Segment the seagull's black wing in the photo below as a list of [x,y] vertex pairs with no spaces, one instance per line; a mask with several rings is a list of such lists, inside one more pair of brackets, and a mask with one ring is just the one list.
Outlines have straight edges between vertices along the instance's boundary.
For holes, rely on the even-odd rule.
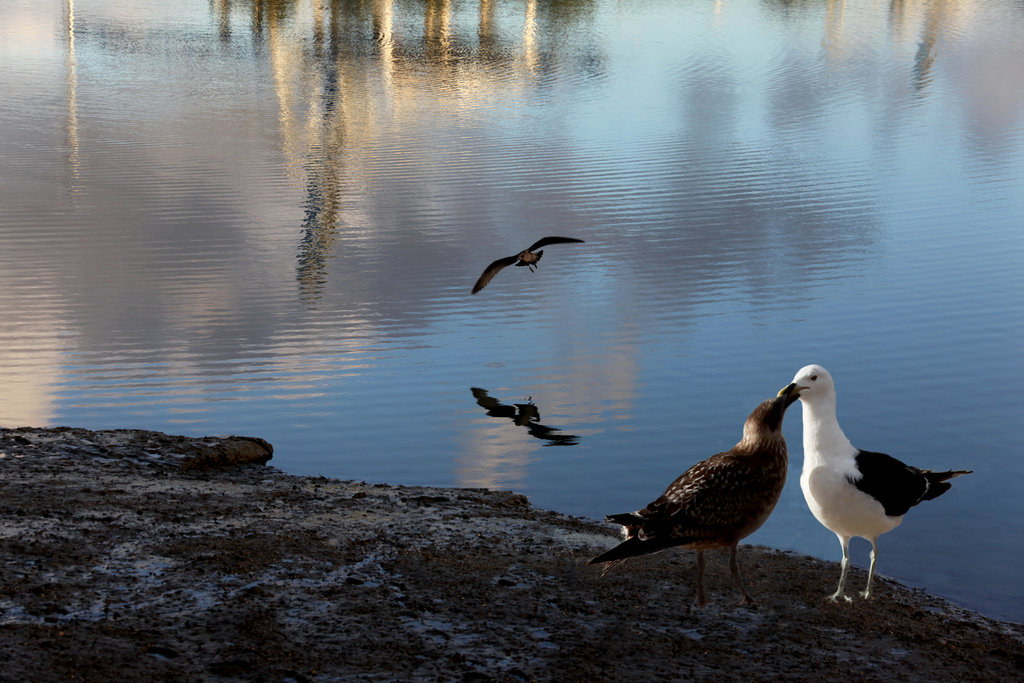
[[477,281],[474,286],[471,293],[476,294],[486,286],[495,276],[500,270],[517,262],[518,256],[516,255],[496,260],[487,267]]
[[923,499],[929,488],[929,483],[924,471],[906,464],[886,454],[859,450],[855,458],[856,465],[862,476],[854,484],[857,488],[879,501],[885,509],[886,516],[901,516]]
[[551,244],[566,243],[582,243],[584,240],[573,238],[554,236],[549,236],[542,238],[529,247],[527,251],[533,252],[543,247]]
[[872,497],[882,504],[887,516],[902,516],[912,507],[925,500],[931,500],[948,491],[952,485],[946,480],[972,472],[953,470],[938,472],[918,468],[904,463],[884,453],[859,450],[854,459],[861,476],[857,481],[849,479],[858,489]]

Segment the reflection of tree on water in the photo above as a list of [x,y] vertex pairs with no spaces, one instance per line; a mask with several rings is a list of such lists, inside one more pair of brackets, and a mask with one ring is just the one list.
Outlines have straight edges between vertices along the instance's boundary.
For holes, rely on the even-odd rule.
[[[221,19],[221,25],[225,27],[228,23],[227,18],[234,8],[246,8],[250,17],[251,30],[256,35],[260,35],[267,26],[286,20],[297,8],[301,4],[300,0],[218,0],[217,4]],[[222,33],[230,29],[224,28]]]
[[515,425],[525,427],[530,435],[549,442],[546,446],[569,446],[578,444],[580,438],[576,435],[561,434],[559,428],[549,427],[540,423],[540,413],[536,405],[529,398],[526,403],[503,404],[488,394],[487,390],[473,387],[471,391],[478,405],[486,409],[489,416],[511,419]]
[[67,160],[70,172],[69,189],[72,195],[77,195],[81,189],[81,167],[79,129],[77,99],[77,62],[75,54],[75,17],[74,0],[65,0],[64,14],[67,48],[65,63],[66,67],[66,94],[67,114],[65,126],[66,138]]
[[[311,145],[304,163],[306,178],[307,196],[303,208],[302,236],[298,248],[296,275],[302,300],[309,305],[319,298],[320,290],[327,278],[327,260],[332,256],[342,202],[339,178],[340,152],[344,147],[346,128],[337,124],[337,118],[344,115],[340,111],[340,99],[344,96],[340,82],[339,72],[341,61],[341,34],[337,11],[332,11],[328,23],[328,32],[326,42],[320,15],[315,15],[313,43],[315,52],[319,58],[319,101],[311,106],[311,112],[319,112],[320,126],[314,133],[319,148]],[[282,8],[273,8],[272,30],[276,30],[285,13]]]
[[[890,0],[889,15],[893,30],[899,32],[908,28],[916,21],[921,21],[920,36],[913,59],[912,85],[916,91],[923,92],[932,79],[931,70],[937,55],[937,45],[943,32],[955,25],[958,13],[964,10],[965,4],[948,0]],[[847,5],[846,0],[825,0],[825,23],[822,44],[835,61],[841,61],[846,34],[845,22]],[[779,16],[797,21],[804,19],[807,13],[818,11],[820,3],[815,0],[765,0],[765,6]]]
[[[919,93],[923,92],[932,80],[931,70],[937,54],[937,46],[941,33],[954,23],[947,2],[943,0],[935,0],[924,5],[923,10],[925,14],[917,50],[914,57],[914,63],[912,85]],[[891,7],[891,15],[894,28],[899,29],[907,19],[908,3],[904,0],[893,0]]]
[[314,177],[307,183],[308,194],[305,206],[305,217],[302,224],[303,231],[298,251],[297,277],[301,299],[308,304],[312,304],[319,296],[320,290],[327,279],[327,260],[331,257],[336,236],[336,222],[338,210],[339,198],[336,186],[324,183],[318,183]]

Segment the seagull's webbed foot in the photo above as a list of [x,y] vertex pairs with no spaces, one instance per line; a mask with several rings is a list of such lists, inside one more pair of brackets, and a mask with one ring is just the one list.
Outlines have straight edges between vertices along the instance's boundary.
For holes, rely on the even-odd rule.
[[840,590],[838,590],[827,598],[828,601],[833,603],[838,602],[840,598],[848,603],[853,601],[852,599]]
[[[868,589],[859,592],[860,597],[864,599],[871,599],[873,594],[872,593],[872,592],[869,587]],[[849,598],[846,599],[849,600]]]

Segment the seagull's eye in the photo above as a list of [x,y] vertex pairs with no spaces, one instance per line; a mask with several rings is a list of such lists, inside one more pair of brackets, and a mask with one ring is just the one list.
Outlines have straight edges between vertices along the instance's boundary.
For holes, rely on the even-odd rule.
[[816,374],[814,376],[813,374],[810,378],[811,381],[816,381],[818,377]]

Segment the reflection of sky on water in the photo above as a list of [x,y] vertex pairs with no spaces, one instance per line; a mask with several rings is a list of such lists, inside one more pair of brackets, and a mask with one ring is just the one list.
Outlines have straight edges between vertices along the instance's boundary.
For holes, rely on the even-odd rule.
[[[883,571],[1020,619],[1024,606],[1019,590],[1001,603],[985,592],[1016,584],[958,561],[940,571],[967,535],[980,565],[1008,566],[998,538],[978,538],[977,519],[1024,518],[1009,484],[1022,474],[1010,426],[1020,421],[1024,152],[1024,48],[1018,39],[1024,13],[1010,2],[900,2],[863,8],[844,3],[722,2],[367,2],[76,3],[66,0],[61,12],[24,1],[0,6],[0,92],[0,374],[0,424],[53,424],[259,434],[276,444],[275,464],[290,471],[409,483],[499,486],[524,491],[539,505],[592,516],[642,506],[689,463],[735,443],[745,414],[810,361],[826,364],[839,382],[841,419],[854,441],[929,467],[972,467],[976,473],[883,540]],[[794,454],[793,474],[777,513],[753,540],[834,558],[836,542],[809,517],[799,493],[799,414],[785,423]],[[537,274],[511,268],[475,298],[467,293],[483,266],[546,233],[582,237],[588,244],[548,253]],[[485,415],[466,387],[482,387],[506,404],[534,402],[547,425],[580,438],[572,448],[547,448],[519,424]]]

